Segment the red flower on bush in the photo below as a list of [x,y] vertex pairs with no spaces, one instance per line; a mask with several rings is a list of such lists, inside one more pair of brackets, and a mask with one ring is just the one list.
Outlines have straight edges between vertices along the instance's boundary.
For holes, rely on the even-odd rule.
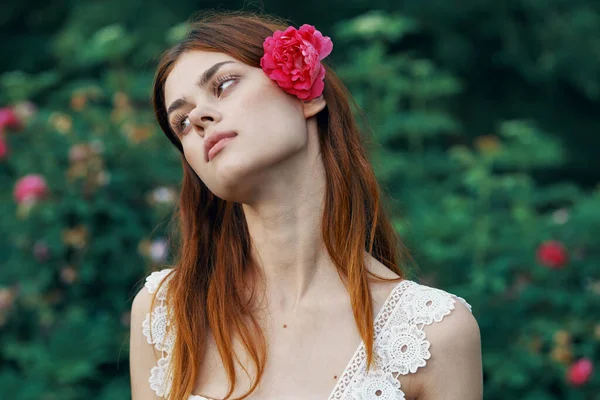
[[303,100],[311,100],[321,95],[324,88],[325,69],[319,62],[332,52],[333,45],[331,39],[323,36],[314,26],[304,24],[298,30],[290,25],[284,32],[278,30],[271,36],[266,38],[263,44],[264,54],[260,61],[261,66],[265,73],[285,91]]
[[21,126],[21,122],[18,116],[12,108],[8,107],[3,107],[5,108],[0,108],[0,132],[4,128],[15,129],[19,129]]
[[556,269],[561,268],[567,263],[568,258],[565,246],[561,242],[552,240],[544,242],[540,245],[537,251],[537,258],[539,263],[550,268]]
[[582,358],[574,363],[570,366],[567,372],[567,379],[570,384],[576,386],[580,386],[586,383],[590,378],[593,372],[593,365],[591,361],[586,358]]
[[13,196],[17,203],[21,203],[27,200],[37,200],[45,197],[48,191],[45,179],[40,175],[31,174],[33,175],[28,175],[20,179],[15,185]]

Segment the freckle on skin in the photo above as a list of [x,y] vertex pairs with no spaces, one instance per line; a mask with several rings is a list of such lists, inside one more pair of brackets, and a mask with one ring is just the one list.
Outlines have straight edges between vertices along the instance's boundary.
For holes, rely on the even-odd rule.
[[285,324],[284,323],[283,328],[287,328],[287,325]]
[[333,379],[337,379],[337,375],[333,377],[335,378]]

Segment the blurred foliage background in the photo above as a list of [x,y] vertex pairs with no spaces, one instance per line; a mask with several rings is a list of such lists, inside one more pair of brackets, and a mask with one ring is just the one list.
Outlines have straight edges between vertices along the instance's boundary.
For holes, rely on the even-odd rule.
[[600,357],[600,134],[600,3],[592,0],[462,0],[452,1],[326,0],[291,3],[269,0],[257,4],[237,1],[82,0],[25,0],[0,3],[0,205],[4,211],[0,223],[0,388],[3,397],[18,400],[125,399],[130,397],[127,347],[131,301],[148,272],[169,263],[168,221],[177,199],[181,170],[179,156],[155,124],[149,105],[150,85],[159,53],[179,38],[191,13],[208,8],[261,10],[287,18],[296,26],[310,22],[335,42],[330,60],[367,115],[377,144],[370,151],[380,182],[390,197],[389,206],[397,229],[417,259],[418,269],[410,269],[412,279],[462,295],[471,303],[482,333],[485,399],[572,400],[600,399],[600,374],[594,370]]

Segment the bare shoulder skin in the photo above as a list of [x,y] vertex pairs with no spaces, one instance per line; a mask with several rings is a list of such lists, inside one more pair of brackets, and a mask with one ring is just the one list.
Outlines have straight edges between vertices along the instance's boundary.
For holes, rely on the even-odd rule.
[[149,344],[142,332],[142,324],[150,308],[152,297],[147,288],[143,287],[137,294],[133,301],[131,311],[130,338],[130,376],[131,382],[132,400],[158,400],[160,399],[150,387],[149,381],[150,371],[156,364],[159,357],[154,351],[153,346]]
[[454,310],[441,321],[425,327],[424,330],[431,345],[432,356],[426,367],[420,370],[414,375],[418,389],[417,400],[481,400],[483,396],[482,360],[480,331],[477,321],[470,311],[461,302],[456,302]]

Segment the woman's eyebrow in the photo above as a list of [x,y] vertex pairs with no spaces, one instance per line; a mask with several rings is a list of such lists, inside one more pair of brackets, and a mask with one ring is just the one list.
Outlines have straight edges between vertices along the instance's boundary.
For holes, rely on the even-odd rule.
[[196,85],[200,87],[204,87],[210,79],[214,76],[221,66],[226,65],[224,64],[235,63],[232,61],[224,61],[215,64],[204,72],[198,80],[197,79]]
[[[215,64],[202,73],[202,75],[196,80],[196,85],[200,87],[204,87],[208,82],[218,71],[222,66],[226,64],[235,63],[234,61],[224,61]],[[188,104],[186,100],[181,98],[174,101],[170,105],[167,110],[167,115],[170,115],[172,112],[186,104]]]

